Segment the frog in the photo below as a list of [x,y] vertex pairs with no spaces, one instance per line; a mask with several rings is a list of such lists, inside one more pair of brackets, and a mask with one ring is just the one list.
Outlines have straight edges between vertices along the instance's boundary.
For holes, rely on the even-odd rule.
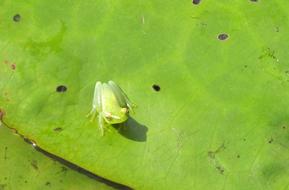
[[103,137],[105,126],[114,124],[118,124],[123,123],[127,121],[130,113],[134,113],[134,108],[136,105],[130,101],[128,97],[124,91],[113,81],[111,80],[106,83],[102,83],[101,81],[97,81],[95,84],[94,92],[91,111],[86,116],[91,118],[90,121],[93,122],[98,116],[98,124],[101,135]]

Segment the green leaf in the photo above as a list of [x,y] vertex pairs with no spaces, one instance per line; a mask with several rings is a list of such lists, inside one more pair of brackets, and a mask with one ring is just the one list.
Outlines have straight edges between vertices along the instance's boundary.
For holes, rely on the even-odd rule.
[[46,157],[40,153],[35,151],[33,147],[30,146],[17,136],[12,134],[8,129],[3,126],[0,126],[0,169],[1,173],[0,180],[0,190],[19,189],[27,190],[46,189],[64,190],[69,189],[85,189],[90,190],[97,189],[108,190],[113,188],[93,179],[91,179],[57,162]]
[[[39,147],[101,176],[137,189],[193,189],[197,190],[214,189],[288,189],[289,161],[289,109],[288,102],[289,94],[288,13],[289,2],[284,0],[258,1],[241,0],[227,1],[202,0],[198,5],[188,1],[171,0],[166,2],[158,0],[150,1],[105,1],[101,0],[71,1],[62,0],[54,2],[30,0],[25,2],[19,1],[1,1],[0,26],[0,106],[6,113],[3,119],[5,123],[36,143]],[[137,104],[136,114],[121,128],[110,126],[104,137],[100,136],[97,122],[91,122],[84,116],[90,111],[95,82],[112,80],[119,84],[133,102]],[[66,86],[66,90],[55,91],[59,85]],[[15,14],[20,14],[20,19],[12,20]]]

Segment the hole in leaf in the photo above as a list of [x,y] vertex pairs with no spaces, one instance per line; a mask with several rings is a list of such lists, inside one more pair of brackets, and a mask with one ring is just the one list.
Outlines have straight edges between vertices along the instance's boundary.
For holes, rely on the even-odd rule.
[[160,89],[161,89],[159,85],[154,84],[152,87],[155,91],[160,91]]
[[225,40],[229,37],[228,34],[222,33],[223,34],[219,34],[218,37],[219,40]]
[[57,87],[56,90],[57,92],[62,93],[67,91],[67,87],[63,85],[61,85]]
[[196,5],[200,3],[201,0],[193,0],[192,3]]
[[13,16],[13,21],[18,22],[21,20],[21,16],[18,14],[17,14]]

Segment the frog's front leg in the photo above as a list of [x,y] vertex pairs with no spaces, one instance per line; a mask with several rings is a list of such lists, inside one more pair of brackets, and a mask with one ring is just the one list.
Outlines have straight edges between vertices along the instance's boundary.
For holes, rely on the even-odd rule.
[[102,115],[101,112],[98,116],[98,121],[99,129],[101,133],[101,136],[105,135],[104,134],[104,120]]

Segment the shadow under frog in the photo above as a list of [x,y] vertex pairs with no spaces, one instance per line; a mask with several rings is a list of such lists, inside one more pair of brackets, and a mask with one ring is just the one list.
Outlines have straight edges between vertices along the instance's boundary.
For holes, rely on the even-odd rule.
[[129,116],[128,120],[125,122],[120,124],[116,124],[112,125],[118,132],[120,134],[126,138],[130,139],[131,140],[141,142],[145,142],[147,138],[147,134],[148,128],[145,126],[137,122],[136,120]]

